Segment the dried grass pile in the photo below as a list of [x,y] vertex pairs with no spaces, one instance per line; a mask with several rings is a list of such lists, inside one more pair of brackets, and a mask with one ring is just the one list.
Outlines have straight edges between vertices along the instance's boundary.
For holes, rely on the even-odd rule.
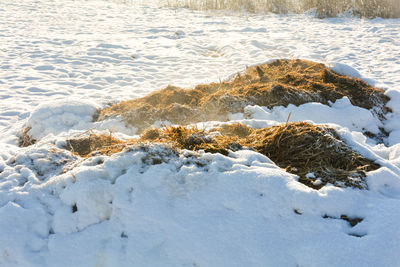
[[265,106],[269,108],[276,106],[286,106],[290,104],[299,105],[310,102],[316,102],[327,104],[343,97],[347,96],[354,105],[368,109],[372,109],[379,118],[383,119],[388,110],[385,105],[389,99],[382,90],[373,87],[359,79],[337,74],[322,64],[304,60],[294,59],[296,60],[277,60],[269,63],[248,68],[244,73],[239,73],[229,81],[199,85],[192,89],[185,89],[172,86],[152,93],[142,98],[122,102],[105,109],[101,110],[97,119],[102,120],[115,116],[121,116],[127,124],[137,127],[141,132],[152,125],[157,121],[169,121],[175,124],[184,125],[203,121],[216,120],[227,121],[229,113],[243,112],[244,107],[251,105]]
[[195,128],[181,126],[158,129],[147,129],[138,140],[123,141],[107,136],[92,136],[88,139],[72,139],[68,141],[71,150],[82,156],[88,156],[94,153],[100,153],[109,155],[121,151],[124,147],[158,143],[171,145],[175,150],[186,149],[196,151],[201,150],[212,153],[220,153],[228,156],[230,151],[236,151],[242,149],[252,149],[267,156],[280,167],[291,173],[298,174],[300,182],[312,188],[319,189],[328,183],[341,187],[353,187],[363,189],[368,188],[365,180],[366,172],[378,169],[379,165],[355,152],[342,141],[333,129],[326,126],[318,126],[303,122],[298,123],[288,123],[276,126],[255,130],[240,124],[235,124],[215,129],[210,132]]
[[73,153],[82,157],[90,157],[94,152],[102,154],[109,155],[119,152],[126,146],[126,142],[118,139],[114,137],[110,134],[108,135],[91,133],[86,135],[82,135],[84,136],[68,139],[67,142],[66,149],[70,150]]
[[153,129],[149,131],[158,131],[158,137],[153,139],[148,139],[148,134],[149,130],[145,131],[141,136],[139,141],[144,142],[148,141],[160,143],[165,143],[172,144],[174,148],[181,149],[186,149],[195,151],[202,150],[206,152],[215,153],[220,153],[224,155],[229,155],[229,149],[234,150],[238,150],[233,147],[235,143],[241,148],[238,137],[219,135],[211,135],[205,131],[194,127],[177,126],[175,127],[168,127],[161,129]]
[[341,187],[368,188],[364,179],[366,172],[378,169],[379,165],[355,152],[342,141],[336,133],[334,129],[324,126],[318,126],[309,124],[304,122],[299,123],[289,123],[279,126],[270,127],[254,131],[248,138],[250,142],[249,145],[257,151],[267,156],[279,166],[299,176],[299,181],[313,188],[320,188],[328,183]]

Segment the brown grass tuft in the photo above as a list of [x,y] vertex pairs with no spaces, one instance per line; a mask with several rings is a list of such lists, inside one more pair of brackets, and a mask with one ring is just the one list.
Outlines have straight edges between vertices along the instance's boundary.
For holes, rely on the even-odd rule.
[[148,129],[147,129],[142,133],[141,138],[144,140],[154,140],[160,137],[160,130],[157,128],[150,128]]
[[125,146],[127,142],[118,139],[111,136],[111,132],[109,135],[97,134],[90,133],[89,135],[84,136],[77,138],[68,139],[67,142],[66,148],[75,154],[84,157],[89,157],[96,152],[101,154],[110,155],[121,151]]
[[240,138],[244,138],[250,135],[254,130],[241,123],[235,123],[233,124],[225,124],[223,125],[219,128],[214,129],[214,130],[219,132],[223,135],[230,136],[236,136]]
[[[206,152],[216,153],[220,153],[225,155],[229,154],[227,147],[228,147],[228,142],[234,140],[231,138],[226,138],[216,137],[217,139],[213,138],[206,132],[195,127],[175,126],[177,127],[166,127],[159,131],[159,137],[156,139],[152,139],[152,142],[165,143],[172,144],[174,148],[182,149],[195,150],[193,151],[203,150]],[[149,139],[143,133],[138,141],[148,141]]]
[[[285,169],[289,172],[299,175],[299,181],[313,188],[320,188],[328,183],[341,187],[348,186],[359,188],[366,188],[367,186],[364,180],[365,172],[378,169],[379,165],[355,152],[342,141],[333,129],[326,126],[317,126],[303,122],[298,123],[287,123],[279,126],[275,126],[254,131],[248,138],[247,145],[252,147],[257,151],[267,156],[279,166]],[[320,178],[320,183],[316,183],[316,178]]]
[[265,106],[269,108],[276,106],[286,106],[290,104],[299,105],[310,102],[316,102],[327,104],[345,96],[349,98],[353,105],[373,110],[379,118],[383,119],[385,114],[388,110],[385,105],[389,98],[384,95],[384,90],[375,88],[360,79],[339,75],[335,73],[322,64],[304,60],[294,59],[296,60],[277,60],[269,63],[248,68],[243,74],[239,74],[230,81],[199,85],[192,89],[184,89],[172,86],[152,93],[142,98],[122,102],[100,111],[98,120],[102,120],[106,118],[120,115],[128,125],[138,127],[140,133],[158,121],[169,121],[175,124],[184,125],[203,121],[216,120],[227,121],[229,113],[243,112],[244,107],[251,105]]
[[36,140],[30,136],[28,132],[30,131],[31,127],[27,127],[23,128],[19,136],[19,140],[18,142],[20,147],[26,147],[32,145],[36,143]]

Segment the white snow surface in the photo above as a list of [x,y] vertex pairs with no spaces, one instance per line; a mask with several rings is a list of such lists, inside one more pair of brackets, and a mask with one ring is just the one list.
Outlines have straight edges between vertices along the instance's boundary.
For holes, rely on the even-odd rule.
[[379,126],[382,126],[379,120],[373,115],[371,111],[363,108],[352,105],[347,97],[338,100],[330,106],[324,105],[320,103],[308,103],[298,106],[290,104],[286,107],[280,106],[275,107],[271,110],[266,107],[252,106],[245,107],[245,113],[250,114],[252,118],[260,120],[269,120],[283,123],[288,120],[297,122],[302,121],[309,121],[321,124],[336,124],[357,131],[367,130],[375,134],[379,134]]
[[[400,57],[400,19],[363,19],[347,17],[321,20],[308,15],[276,15],[228,14],[161,8],[153,1],[127,5],[124,1],[42,0],[1,1],[0,6],[0,211],[0,266],[398,266],[400,259]],[[383,167],[367,174],[368,190],[335,187],[330,184],[317,191],[298,182],[297,177],[279,168],[267,157],[247,149],[225,155],[182,151],[178,154],[166,146],[131,147],[110,157],[96,156],[86,159],[79,158],[63,148],[66,138],[92,131],[110,130],[117,136],[128,137],[135,134],[135,127],[125,127],[119,118],[95,123],[91,121],[97,109],[118,101],[139,97],[170,84],[187,87],[226,78],[250,65],[263,63],[276,58],[304,58],[324,63],[339,73],[361,78],[385,90],[391,99],[387,105],[392,110],[382,122],[369,110],[353,106],[346,97],[328,105],[309,103],[299,106],[266,108],[257,106],[246,107],[244,114],[232,114],[231,119],[257,128],[275,125],[287,121],[307,121],[332,125],[349,146]],[[23,127],[30,127],[29,134],[39,141],[35,144],[24,148],[18,147],[18,136]],[[390,135],[380,145],[361,133],[367,131],[378,134],[383,127]],[[354,227],[339,218],[343,215],[364,219]],[[205,126],[222,122],[208,122]]]
[[27,122],[27,125],[31,128],[28,133],[33,139],[41,139],[50,134],[56,135],[71,130],[84,130],[91,126],[90,124],[93,120],[93,115],[100,106],[90,102],[70,99],[71,100],[60,100],[53,102],[40,104],[32,113]]

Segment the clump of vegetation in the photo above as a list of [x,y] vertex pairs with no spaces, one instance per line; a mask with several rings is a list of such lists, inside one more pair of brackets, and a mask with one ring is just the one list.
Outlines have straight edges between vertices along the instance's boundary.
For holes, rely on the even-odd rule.
[[90,157],[95,151],[101,154],[110,155],[119,152],[125,147],[126,143],[125,141],[112,137],[111,132],[109,135],[99,134],[90,133],[90,134],[74,138],[68,139],[67,141],[66,148],[75,154],[84,157]]
[[[326,105],[343,97],[347,96],[353,105],[369,109],[381,120],[385,120],[385,114],[391,111],[385,105],[390,99],[384,94],[384,90],[373,87],[362,80],[337,74],[322,64],[304,60],[294,59],[296,60],[278,60],[265,64],[247,68],[243,73],[239,73],[229,81],[199,85],[192,89],[187,89],[171,86],[152,93],[144,97],[122,102],[96,112],[93,120],[102,120],[112,117],[118,116],[122,117],[126,124],[137,127],[140,134],[145,130],[147,135],[156,139],[157,130],[153,129],[148,130],[156,121],[167,121],[180,125],[186,125],[199,122],[212,120],[227,121],[229,113],[243,112],[245,107],[249,105],[257,105],[272,108],[276,106],[300,105],[310,102],[318,102]],[[224,134],[229,135],[232,130],[236,136],[247,135],[246,130],[239,125],[223,126],[219,130]],[[29,146],[37,141],[28,135],[30,128],[24,128],[20,136],[19,146]],[[379,138],[388,134],[381,128],[381,133],[377,136],[369,132],[365,132],[370,138]]]
[[400,2],[396,0],[167,0],[167,6],[172,7],[183,7],[198,10],[227,10],[240,11],[244,9],[249,12],[262,13],[270,12],[277,13],[302,13],[311,9],[315,9],[317,16],[321,18],[326,17],[334,17],[349,11],[356,15],[369,18],[379,17],[386,18],[396,18],[400,17]]
[[160,137],[160,130],[157,128],[150,128],[148,129],[147,129],[142,133],[141,138],[144,140],[154,140]]
[[19,138],[18,142],[20,147],[26,147],[35,144],[37,140],[36,140],[29,135],[29,131],[31,130],[31,127],[26,127],[22,129],[22,130],[19,134]]
[[250,135],[253,131],[252,129],[241,123],[235,123],[233,124],[225,124],[218,128],[214,129],[214,130],[219,132],[223,135],[230,136],[236,136],[240,138],[244,138]]
[[[236,137],[219,135],[212,136],[208,133],[195,127],[175,126],[177,127],[166,127],[159,130],[158,138],[150,140],[153,142],[164,143],[172,144],[174,148],[183,149],[194,150],[192,151],[204,150],[205,152],[216,153],[220,153],[224,155],[229,155],[229,149],[240,140]],[[145,137],[147,135],[141,135],[140,141],[151,141]]]
[[250,67],[243,73],[238,73],[233,79],[224,82],[199,85],[192,89],[187,89],[171,86],[152,93],[144,97],[122,102],[100,111],[98,121],[115,116],[121,116],[128,125],[132,125],[138,128],[139,133],[148,128],[157,121],[169,121],[175,124],[184,125],[204,121],[214,120],[227,121],[229,113],[243,112],[244,108],[249,105],[265,106],[269,108],[276,106],[286,106],[290,104],[299,105],[310,102],[316,102],[328,104],[347,95],[353,105],[373,110],[378,117],[383,119],[388,110],[385,105],[389,99],[381,89],[374,88],[362,80],[337,74],[322,64],[309,61],[296,59],[297,60],[277,60],[266,64]]
[[[379,165],[355,152],[342,141],[333,129],[326,126],[314,125],[303,122],[298,123],[289,123],[256,130],[239,124],[221,127],[209,132],[193,127],[180,126],[149,130],[143,133],[139,139],[123,141],[104,135],[98,135],[84,138],[72,139],[68,141],[70,145],[69,149],[78,155],[86,157],[94,153],[111,154],[122,151],[125,147],[156,143],[167,144],[178,150],[185,149],[196,151],[201,150],[212,153],[220,153],[228,156],[230,152],[242,149],[251,149],[267,156],[280,167],[299,176],[299,181],[312,188],[319,189],[328,183],[341,187],[353,187],[363,189],[368,188],[365,180],[366,172],[378,169]],[[222,134],[214,134],[217,129]]]
[[379,169],[379,165],[364,157],[354,151],[343,142],[332,128],[302,122],[298,123],[287,123],[279,126],[275,126],[254,131],[248,138],[249,141],[246,145],[250,146],[257,151],[267,156],[279,166],[285,169],[289,172],[299,175],[299,181],[313,188],[320,188],[328,183],[342,187],[347,187],[366,188],[367,186],[364,180],[365,173],[372,170]]

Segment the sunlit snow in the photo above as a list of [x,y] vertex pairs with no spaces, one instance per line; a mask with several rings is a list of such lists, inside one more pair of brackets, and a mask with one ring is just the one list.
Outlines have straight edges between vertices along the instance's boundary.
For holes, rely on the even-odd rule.
[[[362,19],[350,17],[318,19],[308,15],[256,15],[247,13],[223,14],[157,7],[156,3],[135,5],[112,1],[48,0],[1,0],[0,8],[0,266],[340,266],[399,266],[400,259],[400,19]],[[302,58],[324,63],[339,73],[361,78],[379,88],[383,88],[391,99],[387,106],[393,111],[381,122],[371,111],[352,105],[346,97],[328,105],[315,103],[269,109],[257,106],[247,106],[244,114],[231,114],[232,120],[254,127],[267,127],[291,120],[328,124],[336,128],[339,135],[356,151],[380,164],[381,168],[367,174],[368,190],[335,187],[328,185],[317,191],[297,182],[297,177],[284,171],[263,155],[247,150],[232,152],[229,156],[185,151],[179,154],[161,145],[126,150],[109,157],[99,155],[88,159],[79,158],[64,149],[66,137],[91,131],[106,130],[125,137],[132,137],[136,131],[117,120],[93,123],[91,118],[97,109],[119,101],[141,96],[170,84],[186,87],[225,79],[251,65],[263,63],[278,58]],[[18,135],[26,125],[38,143],[24,148],[18,147]],[[377,134],[381,128],[390,133],[382,145],[362,134],[365,130]],[[148,152],[157,156],[162,164],[152,165],[147,163]],[[342,215],[363,219],[354,226],[342,219]]]

